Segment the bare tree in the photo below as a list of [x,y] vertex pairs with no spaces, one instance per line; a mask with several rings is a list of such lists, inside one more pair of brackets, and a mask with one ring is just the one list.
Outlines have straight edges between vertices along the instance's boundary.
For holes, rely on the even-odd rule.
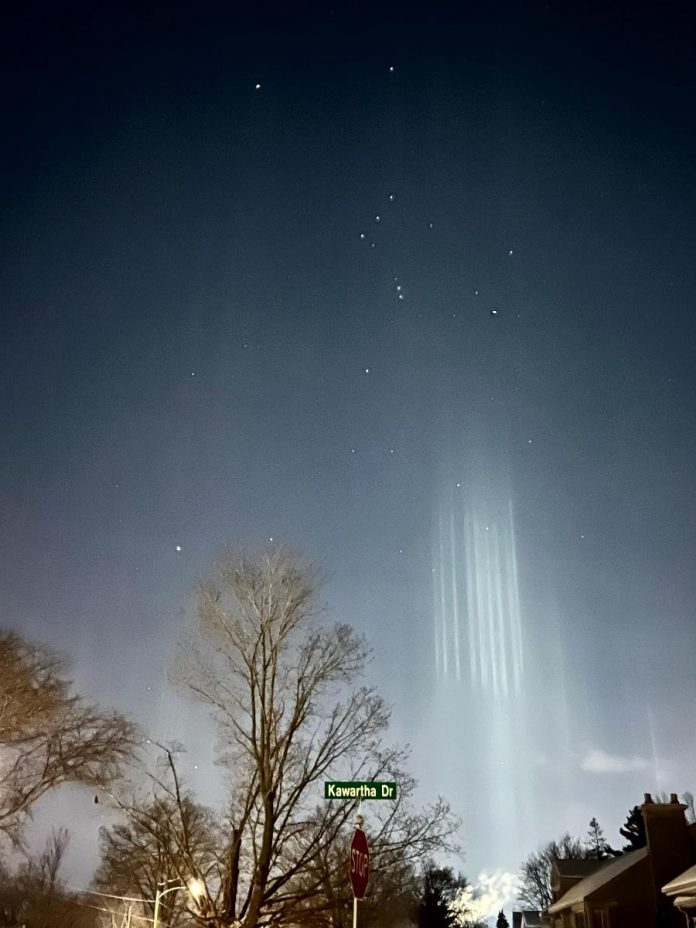
[[38,857],[37,864],[42,884],[52,890],[57,884],[59,871],[63,862],[69,843],[69,832],[64,826],[57,829],[53,829],[46,843],[44,850]]
[[3,868],[0,878],[0,925],[22,925],[26,928],[85,928],[97,925],[93,914],[78,904],[78,900],[66,890],[60,879],[59,873],[69,841],[69,835],[64,827],[51,832],[44,849],[37,856],[27,856],[13,871]]
[[[348,625],[320,626],[316,601],[319,579],[308,563],[284,549],[274,548],[251,557],[226,555],[199,589],[197,631],[182,649],[175,676],[184,689],[211,708],[220,733],[220,759],[228,771],[231,783],[228,839],[218,884],[209,889],[208,922],[218,926],[240,924],[245,928],[271,924],[289,924],[303,913],[303,922],[335,906],[335,878],[340,868],[345,885],[345,844],[355,803],[321,801],[321,784],[324,779],[365,780],[382,778],[399,766],[400,750],[383,751],[380,744],[390,716],[385,703],[372,687],[356,686],[369,653],[365,643]],[[408,831],[425,846],[446,843],[455,825],[446,805],[440,805],[441,822],[434,827],[408,810],[405,803],[393,811],[391,837],[406,849]],[[390,852],[386,841],[383,853],[386,868]]]
[[[141,900],[131,906],[133,912],[151,920],[153,916],[155,895],[163,884],[186,886],[192,877],[202,878],[207,885],[215,882],[219,875],[218,851],[223,839],[212,810],[195,802],[190,794],[182,790],[171,750],[164,748],[163,759],[168,771],[168,777],[150,777],[154,786],[153,793],[145,800],[133,798],[129,803],[109,793],[115,804],[125,815],[125,820],[100,830],[101,860],[94,878],[94,887],[105,892]],[[194,899],[184,890],[167,893],[162,902],[159,921],[163,927],[172,928],[183,923],[190,924],[190,916],[200,912]]]
[[593,856],[581,839],[573,837],[567,833],[558,840],[550,841],[528,857],[523,864],[521,874],[522,889],[519,895],[519,902],[533,909],[544,910],[553,902],[551,886],[551,871],[555,859],[582,859]]
[[16,843],[21,840],[22,825],[30,814],[33,804],[50,789],[63,783],[78,782],[94,786],[105,784],[119,774],[122,763],[131,757],[137,738],[136,728],[120,714],[101,710],[87,704],[78,696],[71,693],[64,660],[47,647],[29,642],[13,632],[4,631],[0,633],[0,665],[3,669],[0,681],[0,747],[2,751],[0,766],[0,832]]

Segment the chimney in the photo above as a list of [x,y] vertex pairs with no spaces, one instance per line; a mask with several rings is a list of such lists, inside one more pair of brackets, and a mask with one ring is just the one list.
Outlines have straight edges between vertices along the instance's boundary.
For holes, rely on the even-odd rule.
[[671,901],[661,893],[660,888],[691,865],[688,830],[685,815],[686,805],[680,803],[676,794],[672,793],[669,803],[654,803],[650,794],[646,794],[641,809],[643,815],[657,907],[658,913],[665,913],[667,925],[673,921],[675,911]]

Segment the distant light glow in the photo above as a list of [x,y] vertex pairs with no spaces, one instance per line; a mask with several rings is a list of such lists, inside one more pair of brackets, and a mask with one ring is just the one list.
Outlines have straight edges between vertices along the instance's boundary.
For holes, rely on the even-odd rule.
[[455,926],[465,926],[491,918],[495,918],[502,909],[515,907],[521,886],[518,874],[501,870],[489,871],[483,870],[479,874],[475,884],[459,889],[454,898],[449,904],[449,910]]

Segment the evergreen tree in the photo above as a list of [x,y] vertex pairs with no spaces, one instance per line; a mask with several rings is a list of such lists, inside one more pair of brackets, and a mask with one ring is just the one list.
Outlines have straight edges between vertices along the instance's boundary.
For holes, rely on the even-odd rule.
[[618,856],[621,852],[612,849],[604,836],[603,830],[594,816],[589,823],[589,828],[587,834],[586,844],[589,858],[598,859],[605,859],[611,856]]
[[467,880],[460,875],[455,876],[451,867],[438,868],[431,862],[423,871],[423,886],[421,899],[418,909],[417,928],[451,928],[454,924],[454,917],[449,908],[458,890],[467,886]]
[[509,928],[509,923],[505,915],[503,910],[501,909],[498,915],[496,923],[496,928]]
[[623,850],[628,851],[642,848],[646,846],[647,842],[644,819],[641,810],[639,806],[634,806],[630,811],[623,827],[618,830],[621,836],[629,842],[624,846]]

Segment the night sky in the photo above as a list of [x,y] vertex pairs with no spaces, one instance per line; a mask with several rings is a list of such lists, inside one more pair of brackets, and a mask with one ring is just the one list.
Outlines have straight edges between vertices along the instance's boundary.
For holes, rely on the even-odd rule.
[[[0,578],[4,623],[72,654],[74,683],[85,695],[133,714],[154,738],[175,738],[189,746],[181,764],[203,800],[218,797],[213,732],[165,681],[197,582],[225,542],[255,548],[275,540],[303,549],[326,568],[329,615],[364,630],[375,650],[370,675],[393,706],[392,738],[410,743],[421,802],[445,794],[463,819],[464,873],[515,871],[535,845],[568,830],[583,833],[594,814],[616,844],[616,829],[645,790],[696,790],[694,647],[696,586],[696,259],[696,14],[673,4],[593,7],[563,3],[373,6],[333,4],[223,14],[190,6],[146,11],[25,8],[6,19],[2,41],[3,178],[0,370]],[[78,790],[48,804],[74,828],[71,865],[76,879],[89,880],[100,813]]]

